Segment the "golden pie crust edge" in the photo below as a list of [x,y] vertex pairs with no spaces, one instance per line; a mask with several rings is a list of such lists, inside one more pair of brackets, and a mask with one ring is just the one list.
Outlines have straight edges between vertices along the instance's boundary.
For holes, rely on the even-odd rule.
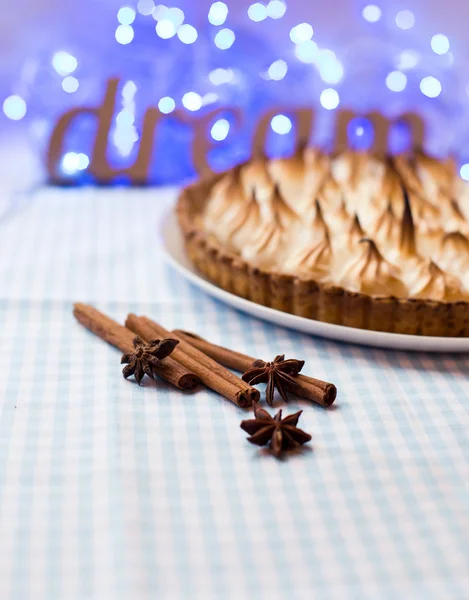
[[221,173],[201,180],[185,188],[180,194],[177,204],[177,215],[187,253],[196,268],[209,280],[225,290],[253,302],[278,310],[314,320],[356,328],[401,334],[446,337],[469,337],[469,302],[443,302],[410,298],[376,297],[349,291],[341,287],[318,282],[313,279],[306,280],[296,276],[266,271],[252,265],[240,256],[228,251],[211,235],[198,226],[196,217],[202,213],[213,186],[225,173]]

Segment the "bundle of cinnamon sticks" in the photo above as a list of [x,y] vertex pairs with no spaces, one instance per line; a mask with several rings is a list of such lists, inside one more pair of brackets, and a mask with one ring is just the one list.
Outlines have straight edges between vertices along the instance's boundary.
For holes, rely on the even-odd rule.
[[[260,397],[259,391],[232,373],[231,369],[243,373],[251,368],[256,359],[211,343],[194,334],[180,330],[168,331],[154,321],[146,317],[129,314],[123,326],[91,306],[77,302],[74,307],[74,315],[80,323],[102,339],[116,347],[124,353],[131,353],[134,349],[133,342],[136,335],[146,342],[156,339],[170,338],[178,341],[171,354],[162,360],[160,365],[154,368],[157,375],[164,380],[181,390],[193,390],[201,383],[242,408],[247,408],[258,402]],[[300,374],[295,377],[295,386],[291,391],[297,395],[326,407],[330,406],[336,398],[337,390],[333,384]]]

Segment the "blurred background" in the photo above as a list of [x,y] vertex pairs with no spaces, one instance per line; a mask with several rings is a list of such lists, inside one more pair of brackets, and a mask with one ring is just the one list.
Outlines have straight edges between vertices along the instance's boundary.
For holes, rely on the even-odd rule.
[[[249,156],[258,119],[270,110],[267,146],[269,154],[288,154],[295,144],[295,108],[314,109],[311,142],[330,149],[338,110],[350,109],[360,115],[377,109],[391,118],[412,110],[423,117],[427,127],[426,148],[439,156],[450,152],[456,155],[462,176],[469,180],[469,41],[466,34],[469,4],[463,0],[264,0],[257,2],[242,0],[171,0],[164,5],[155,0],[83,0],[74,3],[55,0],[3,0],[0,15],[0,130],[1,173],[4,184],[33,184],[48,180],[45,165],[49,138],[61,114],[75,107],[100,107],[109,77],[119,79],[107,148],[109,163],[120,169],[134,163],[139,148],[145,111],[152,105],[163,115],[156,125],[148,181],[155,184],[178,184],[195,175],[191,150],[196,126],[202,122],[208,141],[213,145],[208,154],[209,165],[217,171]],[[67,130],[57,168],[63,183],[79,184],[95,182],[89,170],[97,123],[93,115],[79,115]],[[350,144],[358,149],[371,146],[374,131],[368,119],[357,117],[348,128]],[[406,134],[396,126],[391,135],[391,150],[398,151],[405,145]]]

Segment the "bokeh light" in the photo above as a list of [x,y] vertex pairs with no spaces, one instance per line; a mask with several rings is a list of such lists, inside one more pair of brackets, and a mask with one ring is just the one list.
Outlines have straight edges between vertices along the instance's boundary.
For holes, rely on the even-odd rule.
[[365,20],[372,23],[379,21],[382,15],[381,9],[376,5],[371,4],[364,7],[362,11],[362,15]]
[[183,106],[188,110],[195,111],[199,110],[202,106],[202,98],[198,93],[191,91],[183,95],[182,102]]
[[117,19],[120,24],[125,25],[131,25],[134,21],[136,17],[136,11],[132,7],[128,6],[124,6],[119,9],[117,15]]
[[313,28],[310,24],[306,23],[302,23],[297,25],[291,29],[290,34],[290,38],[295,44],[299,44],[308,40],[310,40],[314,32]]
[[209,73],[209,78],[210,82],[214,85],[220,85],[226,83],[232,82],[234,78],[234,73],[232,69],[217,68]]
[[417,66],[421,59],[421,55],[417,51],[410,49],[406,50],[403,50],[400,54],[398,58],[397,65],[396,65],[398,69],[403,70],[411,69]]
[[138,4],[137,5],[137,11],[141,14],[145,16],[151,15],[155,6],[154,1],[152,0],[139,0]]
[[328,110],[333,110],[339,106],[340,100],[338,92],[335,89],[329,88],[322,91],[320,97],[320,102],[323,107]]
[[413,13],[409,10],[402,10],[397,13],[395,20],[398,27],[404,30],[411,29],[415,23],[415,17]]
[[78,79],[72,76],[68,76],[63,79],[62,83],[62,87],[65,92],[69,93],[73,93],[78,90],[79,84],[79,83]]
[[407,83],[407,78],[405,74],[399,71],[393,71],[387,75],[386,80],[386,85],[391,91],[395,92],[399,92],[403,91],[406,87]]
[[467,164],[463,164],[460,169],[460,174],[463,179],[467,181],[469,181],[469,163],[465,163]]
[[225,21],[228,15],[228,6],[223,2],[219,1],[212,4],[209,10],[208,17],[209,22],[213,25],[217,26],[222,25]]
[[274,132],[278,134],[282,135],[286,134],[290,132],[292,128],[292,123],[290,118],[283,114],[279,114],[274,116],[271,121],[271,127]]
[[421,80],[420,85],[420,89],[424,95],[430,98],[435,98],[439,96],[442,90],[441,82],[436,78],[432,76],[427,76]]
[[257,22],[262,21],[267,18],[267,9],[264,5],[259,2],[257,2],[249,6],[248,11],[248,16],[252,21]]
[[134,36],[134,32],[133,28],[129,25],[119,25],[116,30],[115,35],[117,42],[123,45],[129,44],[133,40]]
[[26,103],[23,98],[17,95],[11,95],[4,100],[3,105],[3,111],[6,117],[12,120],[21,120],[25,116],[27,111],[27,107]]
[[225,139],[229,132],[230,126],[229,122],[225,119],[218,119],[213,125],[210,133],[212,138],[217,141],[221,141]]
[[270,66],[268,70],[268,75],[271,80],[279,81],[283,79],[287,73],[288,69],[287,63],[283,60],[280,59],[273,62]]
[[168,39],[172,37],[176,34],[177,28],[173,22],[165,18],[166,19],[159,20],[156,26],[156,32],[159,37],[163,39]]
[[302,62],[307,64],[310,63],[314,63],[318,54],[318,46],[313,40],[309,40],[295,45],[295,56]]
[[219,30],[214,39],[215,44],[219,49],[224,50],[229,49],[233,44],[235,40],[235,34],[231,29],[226,28]]
[[171,113],[175,108],[176,105],[174,99],[171,97],[167,96],[162,98],[161,98],[158,103],[158,108],[162,113],[167,114]]
[[441,34],[436,34],[432,36],[431,41],[431,47],[434,52],[439,55],[445,54],[450,50],[450,45],[449,40],[446,35],[439,33]]
[[177,35],[180,41],[186,44],[190,44],[194,43],[197,39],[198,35],[197,30],[193,26],[188,24],[184,24],[179,27],[177,31]]
[[75,71],[78,65],[78,61],[74,56],[69,53],[65,51],[58,51],[53,55],[52,62],[53,67],[57,73],[63,76],[67,75]]
[[281,0],[270,0],[266,8],[267,16],[273,19],[278,19],[284,16],[287,9],[286,3]]

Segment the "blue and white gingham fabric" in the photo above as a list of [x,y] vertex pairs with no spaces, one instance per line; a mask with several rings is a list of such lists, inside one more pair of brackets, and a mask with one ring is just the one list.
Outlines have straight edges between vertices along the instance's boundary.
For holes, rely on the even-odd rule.
[[[0,600],[273,600],[408,599],[465,600],[469,598],[469,359],[464,356],[411,354],[357,347],[309,337],[244,316],[201,293],[164,265],[158,250],[156,227],[158,217],[175,196],[171,191],[139,190],[38,190],[0,225]],[[314,437],[304,452],[279,462],[248,443],[239,423],[247,414],[209,391],[183,395],[159,381],[140,387],[120,376],[119,353],[84,330],[72,317],[72,302],[87,301],[122,321],[129,311],[150,315],[166,325],[194,330],[208,339],[265,359],[281,351],[307,360],[306,372],[338,384],[339,396],[331,410],[293,400],[286,412],[305,409],[299,424]]]

